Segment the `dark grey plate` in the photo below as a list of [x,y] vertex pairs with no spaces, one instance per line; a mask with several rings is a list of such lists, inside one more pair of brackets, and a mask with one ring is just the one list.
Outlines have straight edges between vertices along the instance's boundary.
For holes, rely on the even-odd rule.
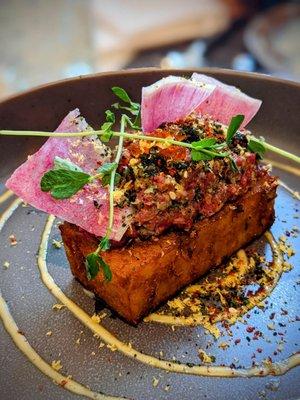
[[[28,207],[19,207],[7,223],[0,234],[0,284],[1,290],[19,327],[40,355],[49,362],[60,359],[63,366],[62,372],[100,392],[136,399],[243,399],[252,400],[260,398],[275,399],[295,399],[300,397],[299,368],[295,368],[284,375],[276,378],[212,378],[170,373],[144,365],[106,348],[98,349],[99,340],[65,309],[53,311],[51,306],[57,302],[42,283],[37,269],[36,254],[47,215]],[[295,322],[295,317],[300,314],[299,297],[299,270],[300,258],[298,253],[290,260],[296,268],[284,274],[268,301],[268,305],[264,310],[254,309],[246,315],[247,324],[252,325],[264,333],[264,338],[247,341],[246,325],[239,322],[232,327],[233,336],[229,336],[223,328],[224,335],[217,342],[200,327],[176,328],[174,332],[169,326],[142,323],[135,328],[109,315],[102,323],[118,337],[144,352],[159,357],[162,350],[163,358],[171,360],[173,356],[180,361],[199,363],[197,349],[206,347],[208,341],[213,342],[207,351],[216,357],[216,364],[236,365],[246,367],[251,365],[254,352],[258,363],[270,355],[275,362],[281,360],[299,349],[299,322]],[[124,87],[138,101],[141,87],[169,74],[188,75],[193,71],[165,71],[148,69],[102,74],[64,81],[38,88],[0,103],[0,129],[28,129],[53,130],[65,114],[71,109],[78,106],[91,124],[97,127],[105,109],[113,102],[110,87],[117,85]],[[257,135],[263,135],[273,143],[298,154],[300,146],[299,124],[300,85],[259,75],[212,69],[203,71],[231,84],[238,86],[246,92],[263,100],[263,107],[250,126]],[[15,346],[0,323],[1,346],[0,351],[0,399],[72,399],[77,397],[57,386],[31,365]],[[93,313],[95,308],[94,301],[84,294],[81,287],[70,275],[64,251],[56,249],[50,243],[48,259],[50,273],[63,290],[89,313]],[[10,172],[42,143],[38,140],[0,137],[0,182],[4,182]],[[295,225],[300,225],[300,204],[285,189],[279,188],[276,204],[276,221],[271,230],[276,238]],[[279,170],[275,170],[283,181],[295,189],[300,190],[299,176]],[[8,237],[14,232],[19,243],[11,248]],[[289,241],[296,250],[300,250],[299,239],[290,237]],[[285,341],[282,351],[275,354],[282,333]],[[275,330],[270,330],[267,326],[274,311]],[[60,239],[56,224],[51,232],[51,238]],[[222,342],[230,342],[230,347],[225,351],[217,346]],[[7,259],[11,266],[6,270],[1,267]],[[0,213],[10,203],[11,199],[0,206]],[[156,389],[152,385],[154,377],[160,380]],[[240,344],[234,345],[235,339],[241,339]],[[51,329],[52,337],[45,336]],[[257,348],[262,348],[262,353],[257,353]],[[80,344],[75,343],[80,336]],[[285,316],[282,309],[289,313]]]

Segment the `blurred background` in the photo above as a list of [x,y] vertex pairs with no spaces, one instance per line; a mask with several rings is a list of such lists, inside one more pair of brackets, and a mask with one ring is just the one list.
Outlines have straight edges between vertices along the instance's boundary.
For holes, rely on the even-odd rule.
[[63,78],[103,71],[150,66],[169,68],[195,68],[205,66],[221,67],[247,71],[255,71],[300,81],[300,1],[248,0],[0,0],[0,98],[36,85]]

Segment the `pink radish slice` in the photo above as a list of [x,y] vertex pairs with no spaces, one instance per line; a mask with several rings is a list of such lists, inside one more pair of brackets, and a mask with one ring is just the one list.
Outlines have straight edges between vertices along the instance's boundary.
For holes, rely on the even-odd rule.
[[191,113],[211,96],[215,88],[214,85],[192,81],[181,77],[171,76],[160,80],[153,84],[147,87],[143,87],[142,92],[141,117],[142,123],[142,128],[144,132],[151,132],[165,122],[175,122],[175,121],[185,117]]
[[235,87],[223,83],[214,78],[202,74],[194,73],[192,76],[192,81],[206,84],[215,85],[216,89],[212,93],[208,99],[200,104],[195,111],[202,115],[208,115],[225,125],[229,125],[231,119],[234,115],[243,114],[245,118],[241,127],[245,127],[257,113],[263,101],[251,97],[245,94]]
[[[41,192],[40,181],[45,172],[53,167],[53,161],[55,156],[68,159],[82,168],[85,172],[93,174],[100,165],[110,160],[110,151],[96,136],[84,138],[49,138],[42,147],[15,171],[6,183],[7,187],[26,202],[39,209],[76,225],[97,236],[104,236],[107,228],[109,211],[108,194],[98,181],[94,184],[86,186],[80,191],[69,199],[59,200],[54,199],[50,193]],[[64,119],[56,130],[59,137],[59,132],[78,132],[86,130],[88,126],[84,119],[79,116],[81,112],[77,109],[70,112]],[[123,225],[129,210],[121,210],[116,208],[112,235],[112,239],[119,241],[128,227]]]

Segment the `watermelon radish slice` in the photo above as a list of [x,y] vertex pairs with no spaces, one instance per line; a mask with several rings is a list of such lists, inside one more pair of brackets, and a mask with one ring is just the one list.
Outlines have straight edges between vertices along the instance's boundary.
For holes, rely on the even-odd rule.
[[175,121],[185,117],[191,113],[211,96],[215,88],[215,85],[201,83],[180,77],[174,76],[170,76],[160,80],[153,84],[147,87],[143,87],[142,92],[141,114],[142,128],[144,132],[151,132],[165,122],[175,122]]
[[[53,161],[55,156],[68,159],[82,168],[85,172],[93,174],[100,165],[110,160],[110,151],[96,136],[82,138],[49,138],[41,148],[16,170],[6,183],[7,187],[26,202],[39,209],[76,225],[97,236],[105,236],[108,220],[109,205],[107,190],[103,188],[99,182],[86,186],[75,195],[68,199],[56,200],[48,193],[40,191],[40,182],[44,173],[53,167]],[[88,126],[84,119],[80,117],[80,113],[77,108],[68,114],[56,130],[59,137],[59,132],[73,132],[86,130]],[[125,233],[127,226],[123,226],[124,219],[130,210],[115,208],[114,229],[110,238],[119,241]]]
[[241,127],[245,127],[257,113],[263,101],[251,97],[245,94],[235,87],[223,83],[214,78],[202,74],[194,73],[191,79],[195,82],[217,86],[216,88],[205,102],[202,102],[194,112],[204,115],[208,115],[225,125],[229,125],[231,119],[234,115],[243,114],[245,118]]

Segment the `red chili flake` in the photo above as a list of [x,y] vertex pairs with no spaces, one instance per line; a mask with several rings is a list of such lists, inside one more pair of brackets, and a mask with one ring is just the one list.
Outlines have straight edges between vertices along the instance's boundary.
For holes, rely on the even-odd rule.
[[236,339],[234,343],[235,343],[235,345],[239,344],[241,341],[241,339],[237,338],[239,339]]
[[59,385],[63,387],[69,382],[66,380],[62,380],[59,384]]
[[253,336],[253,340],[258,340],[261,336],[262,338],[262,332],[261,332],[257,330],[258,331],[255,331]]
[[247,326],[246,330],[248,333],[252,333],[255,329],[255,327],[248,325],[250,326]]
[[272,312],[270,315],[269,319],[273,320],[275,316],[275,312]]
[[255,350],[259,353],[262,353],[263,349],[261,348],[257,348],[257,350]]

